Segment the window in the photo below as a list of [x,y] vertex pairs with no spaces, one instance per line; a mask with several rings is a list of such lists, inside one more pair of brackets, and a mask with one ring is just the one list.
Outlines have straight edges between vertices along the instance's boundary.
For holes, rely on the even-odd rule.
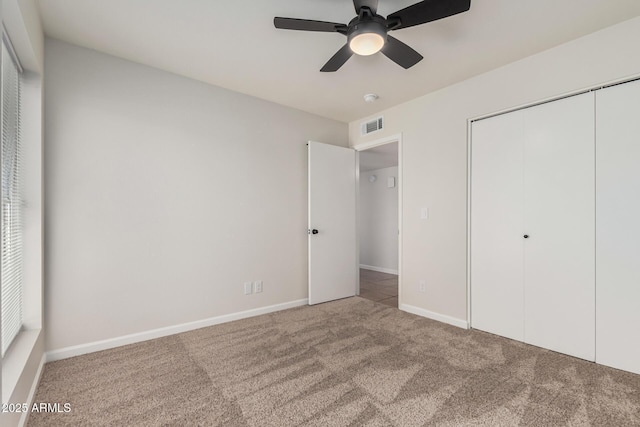
[[1,286],[1,353],[3,358],[11,343],[22,327],[22,283],[23,271],[22,248],[23,222],[22,171],[20,141],[20,68],[7,37],[3,34],[1,64],[1,133],[2,209]]

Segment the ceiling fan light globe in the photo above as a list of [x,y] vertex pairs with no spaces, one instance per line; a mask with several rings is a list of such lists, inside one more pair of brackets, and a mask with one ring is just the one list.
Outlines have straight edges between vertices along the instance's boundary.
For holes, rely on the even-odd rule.
[[367,56],[372,55],[380,51],[384,45],[385,39],[379,34],[371,32],[372,33],[363,33],[356,35],[350,40],[349,45],[352,51],[356,54],[363,56]]

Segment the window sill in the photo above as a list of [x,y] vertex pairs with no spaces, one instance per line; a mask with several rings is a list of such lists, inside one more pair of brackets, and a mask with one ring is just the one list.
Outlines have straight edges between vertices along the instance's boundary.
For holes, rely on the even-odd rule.
[[2,360],[2,403],[8,403],[12,395],[35,346],[37,340],[42,330],[38,329],[36,330],[25,330],[20,332],[13,342]]

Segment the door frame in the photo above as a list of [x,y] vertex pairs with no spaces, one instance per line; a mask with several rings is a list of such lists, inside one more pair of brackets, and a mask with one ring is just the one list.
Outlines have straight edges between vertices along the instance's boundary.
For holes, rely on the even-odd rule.
[[[358,273],[360,268],[360,234],[359,230],[360,196],[359,188],[360,186],[360,160],[359,156],[361,151],[392,143],[398,143],[398,178],[396,182],[398,189],[398,308],[402,305],[402,294],[402,244],[403,230],[402,223],[403,201],[402,193],[403,185],[403,166],[402,133],[398,133],[390,136],[367,142],[358,144],[352,147],[356,152],[356,232],[357,236],[356,243],[356,256],[357,264],[356,266]],[[360,295],[360,280],[358,275],[358,279],[356,285],[356,295]]]

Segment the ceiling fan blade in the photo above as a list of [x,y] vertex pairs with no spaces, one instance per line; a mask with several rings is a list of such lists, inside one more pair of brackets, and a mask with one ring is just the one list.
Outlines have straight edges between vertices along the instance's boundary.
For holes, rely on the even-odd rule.
[[353,0],[354,6],[357,14],[360,14],[360,9],[364,6],[369,8],[374,15],[377,13],[378,1],[379,0]]
[[274,26],[279,29],[281,29],[311,31],[328,32],[340,32],[348,27],[344,24],[321,21],[310,20],[291,18],[274,17]]
[[[425,0],[391,14],[386,18],[391,30],[396,30],[426,23],[444,18],[470,10],[470,4],[471,0]],[[398,21],[400,25],[394,26],[393,24]]]
[[348,42],[322,67],[321,72],[335,72],[354,54],[350,48]]
[[384,55],[404,68],[407,69],[411,67],[423,59],[423,56],[407,45],[391,36],[387,35],[387,40],[381,51]]

